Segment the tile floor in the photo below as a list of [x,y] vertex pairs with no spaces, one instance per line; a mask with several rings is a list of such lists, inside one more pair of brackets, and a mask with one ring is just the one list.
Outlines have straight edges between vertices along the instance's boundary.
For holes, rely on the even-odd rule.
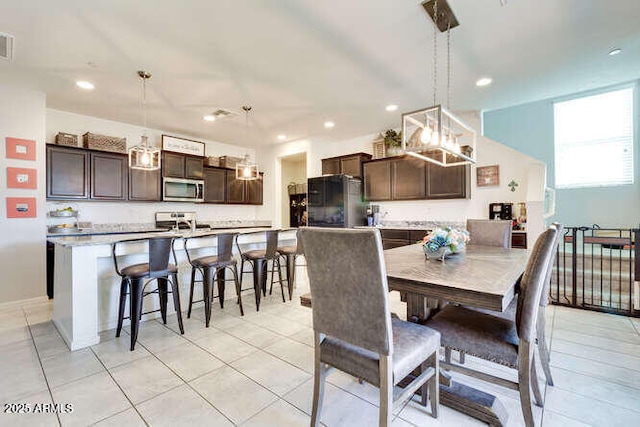
[[[185,323],[185,336],[178,335],[175,316],[170,316],[167,326],[156,320],[144,321],[135,352],[128,351],[129,336],[126,332],[116,340],[114,330],[101,333],[102,343],[71,354],[50,320],[53,305],[47,304],[0,310],[0,401],[4,403],[47,404],[73,404],[73,413],[0,414],[0,425],[24,426],[142,426],[146,425],[199,426],[308,426],[311,408],[313,360],[311,311],[299,305],[298,298],[284,304],[276,293],[264,301],[258,314],[249,294],[245,298],[245,316],[241,318],[232,301],[222,311],[215,305],[210,329],[204,327],[201,307]],[[552,354],[552,368],[556,386],[544,388],[545,409],[534,407],[537,424],[544,426],[627,426],[640,424],[640,320],[551,306],[546,311]],[[377,426],[377,389],[335,370],[328,378],[322,423],[327,426]],[[476,420],[442,406],[440,417],[435,421],[428,410],[411,400],[396,412],[394,426],[462,426],[483,425]],[[509,426],[523,425],[517,392],[463,377],[466,382],[498,395],[509,412]],[[515,377],[514,371],[468,357],[468,365]],[[309,288],[303,271],[299,271],[297,294],[304,293]],[[404,311],[396,293],[391,293],[392,307],[399,314]]]

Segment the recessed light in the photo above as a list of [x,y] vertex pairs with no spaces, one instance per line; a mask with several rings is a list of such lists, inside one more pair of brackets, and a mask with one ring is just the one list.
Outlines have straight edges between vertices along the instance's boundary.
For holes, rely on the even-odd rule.
[[476,86],[481,87],[487,86],[491,84],[492,83],[492,79],[488,77],[484,77],[479,79],[476,81]]
[[335,123],[332,121],[327,121],[324,123],[324,127],[329,129],[335,127]]
[[208,114],[203,116],[203,120],[210,122],[212,122],[216,120],[216,119],[215,115],[211,114]]
[[281,134],[277,136],[277,138],[278,140],[282,141],[286,140],[287,136],[283,134]]
[[77,81],[76,84],[79,87],[85,90],[92,90],[96,87],[91,82],[85,81]]
[[398,105],[392,104],[385,106],[385,110],[388,112],[392,112],[397,110],[398,109]]
[[623,50],[619,48],[615,48],[610,51],[609,51],[608,55],[610,56],[614,56],[620,54],[622,51]]

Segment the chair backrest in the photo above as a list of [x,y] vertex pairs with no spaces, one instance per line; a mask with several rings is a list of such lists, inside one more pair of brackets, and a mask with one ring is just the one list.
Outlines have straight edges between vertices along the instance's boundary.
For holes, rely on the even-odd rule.
[[229,261],[232,257],[232,253],[235,236],[239,233],[222,233],[217,235],[217,253],[218,261]]
[[275,258],[277,255],[278,242],[278,238],[279,230],[266,230],[266,258],[271,259]]
[[172,253],[174,237],[158,237],[149,239],[149,267],[150,277],[153,278],[162,277],[167,275],[170,254]]
[[549,300],[548,294],[549,294],[550,283],[554,265],[557,255],[559,243],[562,238],[564,234],[564,228],[562,224],[558,223],[554,223],[549,227],[556,231],[556,237],[554,241],[553,246],[551,258],[547,271],[541,294],[540,301],[540,306],[545,308],[548,304]]
[[296,233],[296,255],[304,255],[304,247],[302,241],[302,240],[300,237],[300,228]]
[[516,312],[516,325],[519,338],[531,343],[535,336],[535,330],[537,319],[537,314],[540,304],[540,298],[553,252],[554,243],[556,238],[557,231],[554,227],[544,231],[537,239],[531,253],[524,273],[521,278],[520,287],[520,292]]
[[304,228],[298,232],[304,246],[312,298],[313,327],[315,332],[325,334],[382,355],[390,355],[392,350],[392,335],[386,271],[380,234],[378,230],[362,229]]
[[467,219],[467,227],[470,237],[469,245],[478,245],[495,246],[507,248],[511,248],[512,222],[509,220],[495,220]]

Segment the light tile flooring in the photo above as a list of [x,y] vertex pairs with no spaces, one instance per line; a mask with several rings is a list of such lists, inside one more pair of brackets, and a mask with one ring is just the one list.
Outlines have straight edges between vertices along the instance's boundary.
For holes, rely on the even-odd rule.
[[[228,301],[223,311],[215,304],[210,328],[205,328],[201,307],[185,323],[185,336],[178,335],[175,316],[170,316],[167,326],[156,320],[144,321],[135,352],[129,352],[129,336],[126,332],[116,340],[114,330],[101,334],[102,342],[96,346],[70,353],[50,320],[52,304],[0,310],[0,403],[28,403],[34,411],[37,404],[72,404],[73,413],[0,414],[0,425],[57,426],[142,426],[146,425],[199,426],[307,426],[311,409],[313,359],[311,311],[299,305],[297,295],[309,290],[303,270],[298,273],[298,287],[293,302],[281,303],[279,292],[267,298],[257,314],[251,295],[245,295],[245,316],[241,318],[233,300]],[[627,426],[640,424],[640,320],[551,306],[546,311],[555,387],[544,387],[545,409],[534,407],[537,424],[545,426]],[[322,420],[325,426],[377,426],[377,389],[335,370],[328,378]],[[394,426],[470,426],[483,424],[444,406],[437,421],[415,401],[410,401],[396,412]],[[509,412],[509,426],[523,425],[517,392],[459,376],[463,381],[498,395]],[[515,379],[515,372],[468,357],[468,364]],[[391,293],[392,308],[401,315],[404,309],[396,293]]]

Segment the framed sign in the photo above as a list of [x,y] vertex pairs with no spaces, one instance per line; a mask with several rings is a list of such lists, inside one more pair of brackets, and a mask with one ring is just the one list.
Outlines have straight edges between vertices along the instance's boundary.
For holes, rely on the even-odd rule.
[[6,200],[7,218],[34,218],[37,216],[36,207],[36,198],[32,197],[28,198],[14,197],[7,197]]
[[205,145],[204,143],[166,135],[162,135],[162,149],[168,151],[176,152],[186,154],[198,156],[204,156],[205,152]]
[[493,165],[491,166],[477,167],[477,187],[499,186],[499,165]]
[[36,145],[34,140],[30,140],[8,137],[6,137],[6,158],[10,159],[31,160],[36,160]]
[[7,188],[37,189],[37,170],[30,168],[23,168],[7,167]]

